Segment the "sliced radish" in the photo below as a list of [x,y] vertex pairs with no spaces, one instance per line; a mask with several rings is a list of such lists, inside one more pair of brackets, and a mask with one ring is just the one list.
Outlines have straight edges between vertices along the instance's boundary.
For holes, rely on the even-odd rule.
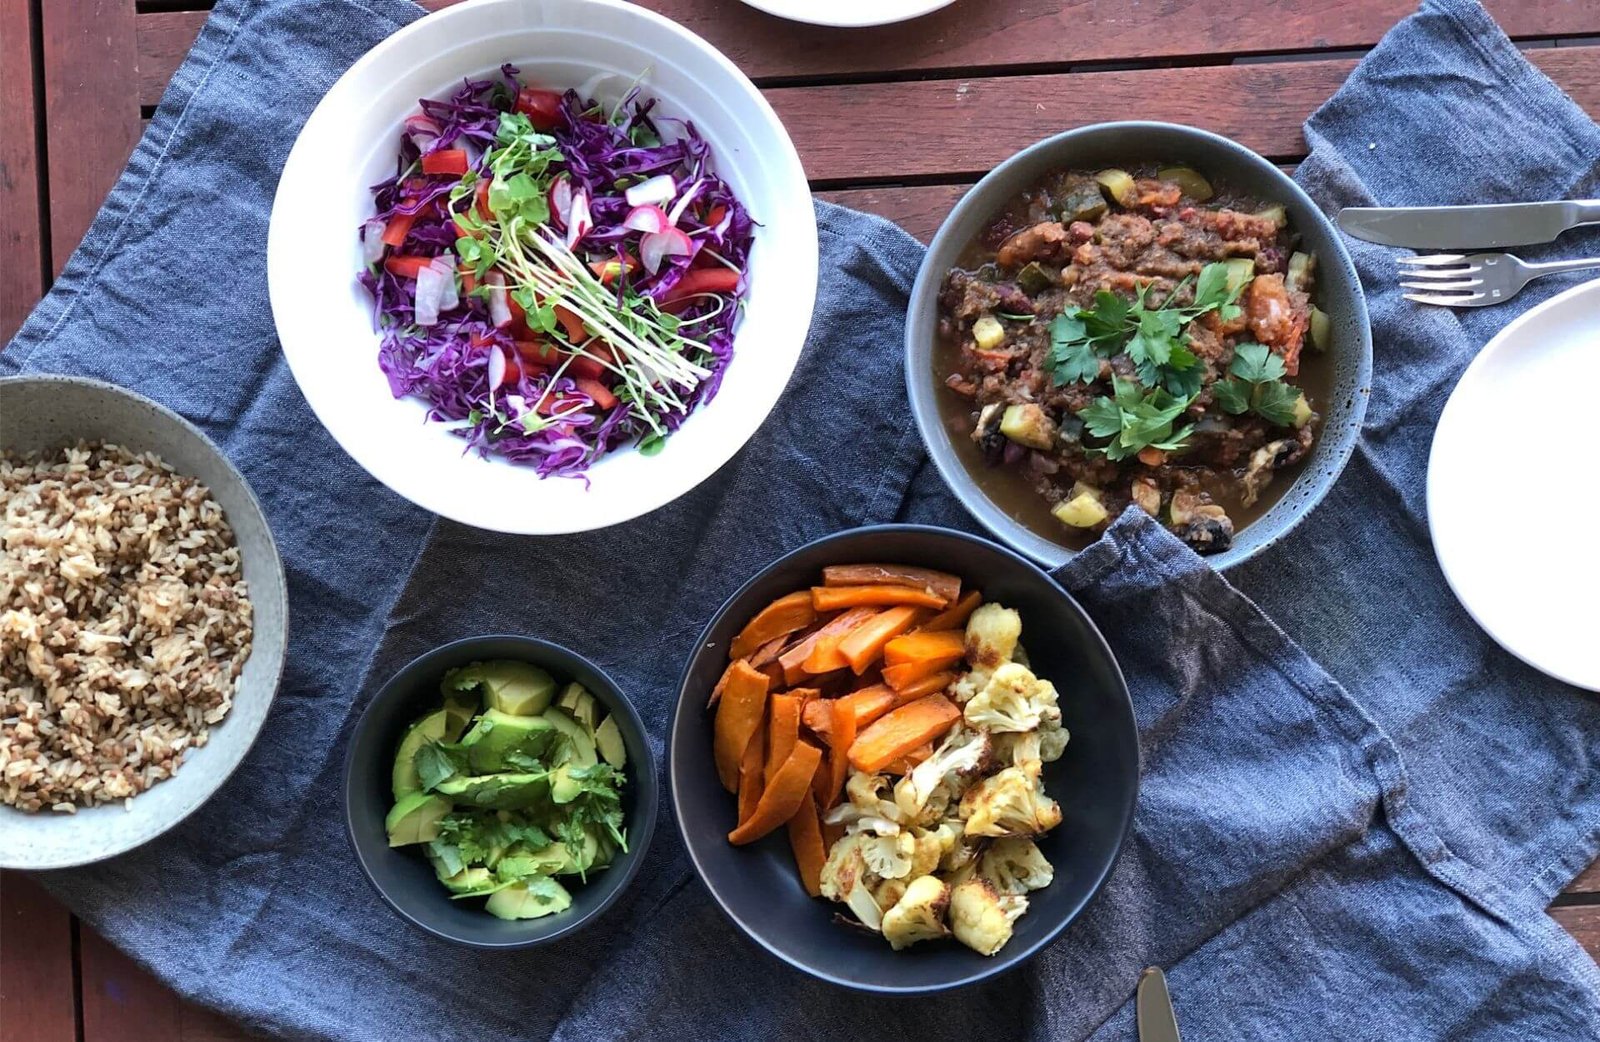
[[488,288],[488,300],[491,318],[496,328],[506,328],[512,324],[513,316],[510,310],[504,275],[498,271],[489,271],[483,280]]
[[415,294],[415,320],[419,326],[430,326],[438,323],[441,304],[444,296],[446,278],[437,267],[429,264],[419,268],[416,279]]
[[384,221],[370,220],[363,225],[362,232],[363,258],[365,263],[370,264],[375,263],[382,258],[386,244],[381,240],[386,226]]
[[669,213],[669,222],[675,227],[683,214],[699,193],[703,185],[703,179],[696,179],[682,195]]
[[622,223],[625,228],[646,233],[661,233],[671,226],[668,216],[658,205],[637,205],[627,216]]
[[439,310],[443,312],[452,310],[459,305],[459,295],[456,270],[453,256],[447,253],[433,259],[429,266],[439,272],[443,279],[443,287],[440,297]]
[[629,206],[640,207],[650,204],[662,204],[670,200],[676,193],[676,182],[670,174],[660,174],[627,189],[624,194]]
[[669,228],[662,232],[642,235],[640,246],[640,257],[647,270],[655,275],[666,257],[687,255],[693,252],[694,243],[686,234],[675,228]]
[[573,191],[570,179],[566,175],[562,175],[552,182],[548,194],[550,208],[564,226],[568,225],[570,218],[573,200]]
[[490,347],[487,368],[490,394],[505,383],[507,372],[506,360],[502,349],[496,345]]
[[424,151],[436,140],[440,137],[442,130],[436,121],[424,114],[418,113],[407,117],[404,122],[405,131],[407,135],[420,151]]
[[594,227],[586,192],[580,188],[573,191],[570,218],[567,222],[566,244],[569,250],[575,249],[578,243]]

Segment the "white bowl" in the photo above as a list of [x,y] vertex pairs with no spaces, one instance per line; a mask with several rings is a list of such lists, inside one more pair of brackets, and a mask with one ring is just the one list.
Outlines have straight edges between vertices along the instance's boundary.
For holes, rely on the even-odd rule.
[[[782,393],[802,351],[814,303],[818,259],[817,233],[808,184],[791,140],[765,99],[735,66],[705,41],[660,15],[619,0],[474,0],[425,17],[378,44],[343,75],[312,113],[289,156],[275,199],[268,239],[268,278],[275,323],[287,361],[313,411],[342,447],[373,476],[420,507],[469,525],[511,533],[548,534],[589,530],[628,520],[674,500],[711,475],[753,435]],[[644,92],[659,99],[657,115],[690,119],[712,148],[713,166],[759,223],[749,261],[748,293],[731,360],[716,398],[701,405],[653,458],[622,448],[601,459],[588,472],[589,481],[539,477],[532,468],[469,453],[444,424],[425,422],[426,405],[418,399],[394,399],[377,361],[379,339],[372,326],[370,297],[355,282],[362,263],[356,228],[375,212],[368,187],[392,175],[401,123],[423,97],[447,97],[466,78],[488,78],[507,62],[519,67],[524,82],[555,88],[578,87],[605,73],[598,95],[625,90],[642,72]]]
[[860,28],[886,25],[917,18],[948,6],[955,0],[876,0],[864,3],[859,0],[742,0],[748,5],[771,15],[799,22],[838,28]]

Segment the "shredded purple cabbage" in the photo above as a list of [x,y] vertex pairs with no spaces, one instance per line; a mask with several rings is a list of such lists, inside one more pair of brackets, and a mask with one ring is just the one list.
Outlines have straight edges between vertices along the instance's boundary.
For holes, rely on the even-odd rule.
[[[377,212],[362,234],[375,236],[397,216],[415,216],[400,248],[389,247],[358,278],[372,297],[375,327],[382,333],[378,361],[396,398],[414,396],[428,403],[428,420],[451,423],[468,448],[534,467],[540,476],[580,477],[597,458],[620,446],[639,443],[653,434],[639,403],[625,399],[606,409],[572,379],[527,367],[490,394],[489,351],[500,350],[517,359],[516,327],[496,328],[487,301],[467,292],[431,326],[417,326],[416,279],[389,269],[395,258],[432,258],[451,251],[458,237],[448,196],[461,177],[420,173],[419,157],[443,149],[466,149],[473,172],[484,173],[502,113],[513,111],[519,89],[518,70],[507,64],[500,80],[466,81],[448,100],[421,99],[420,111],[438,130],[420,149],[409,133],[401,133],[396,176],[372,187]],[[679,193],[669,206],[692,194],[676,225],[696,244],[691,255],[667,257],[655,275],[639,268],[627,277],[630,290],[664,302],[689,271],[721,265],[707,251],[744,273],[756,227],[745,208],[712,169],[709,146],[690,122],[652,117],[655,102],[635,90],[613,111],[568,89],[561,99],[562,124],[550,130],[564,159],[557,167],[588,194],[594,229],[582,238],[575,251],[590,261],[638,256],[640,233],[621,226],[631,209],[619,187],[660,174],[672,175]],[[673,310],[711,354],[693,359],[710,371],[691,391],[678,390],[686,407],[655,412],[655,421],[668,432],[677,430],[692,411],[715,396],[732,354],[744,283],[742,275],[732,292],[702,293],[673,303]],[[560,422],[529,433],[517,421],[502,422],[517,406],[558,397],[564,412],[578,402],[582,408]],[[660,124],[671,124],[676,139],[663,142]],[[554,230],[566,231],[552,214]]]

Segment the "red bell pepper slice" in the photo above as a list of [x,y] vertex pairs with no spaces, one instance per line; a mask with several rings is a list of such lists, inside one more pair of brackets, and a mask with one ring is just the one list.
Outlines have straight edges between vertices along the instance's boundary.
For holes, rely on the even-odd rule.
[[731,293],[736,289],[742,273],[719,266],[713,268],[695,269],[686,273],[663,298],[663,303],[670,302],[703,293]]
[[625,261],[619,261],[615,259],[590,262],[590,268],[603,285],[610,285],[616,281],[625,270],[630,275],[638,270],[639,262],[631,257],[627,257]]
[[421,160],[422,171],[426,174],[464,175],[468,169],[468,155],[464,149],[444,149],[422,155]]
[[618,400],[616,395],[608,388],[597,380],[585,378],[580,378],[575,381],[578,390],[589,396],[594,402],[597,407],[603,411],[609,410],[617,404]]
[[587,333],[581,320],[576,314],[560,305],[555,305],[553,310],[556,318],[563,328],[569,341],[575,345],[580,343],[587,339]]
[[565,410],[565,406],[579,404],[576,398],[559,395],[546,394],[535,406],[535,410],[539,415],[550,416]]
[[567,374],[578,380],[589,380],[598,381],[605,375],[607,371],[601,362],[584,354],[572,355],[567,366]]
[[397,213],[389,219],[380,238],[382,242],[391,247],[398,248],[402,246],[417,218],[416,214]]
[[561,92],[530,87],[522,87],[519,91],[514,107],[515,111],[526,116],[535,129],[547,131],[561,126],[564,121]]
[[488,176],[479,181],[475,194],[475,205],[478,215],[482,220],[487,221],[492,220],[492,212],[488,202],[491,180]]
[[422,268],[428,266],[434,258],[422,256],[393,254],[385,259],[384,266],[387,271],[396,276],[415,279]]

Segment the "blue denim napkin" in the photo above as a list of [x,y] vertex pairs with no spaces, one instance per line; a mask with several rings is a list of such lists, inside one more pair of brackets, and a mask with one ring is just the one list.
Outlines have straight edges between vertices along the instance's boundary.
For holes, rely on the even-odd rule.
[[[819,203],[823,284],[809,345],[787,395],[755,439],[710,481],[672,506],[616,529],[557,539],[508,539],[437,520],[400,501],[360,471],[313,421],[274,344],[262,261],[272,189],[294,135],[320,95],[367,47],[421,13],[401,0],[222,0],[177,76],[123,177],[56,286],[0,358],[0,373],[59,370],[108,378],[169,404],[208,430],[261,495],[289,571],[294,638],[278,705],[245,765],[208,805],[172,833],[112,862],[41,877],[88,922],[179,991],[265,1032],[304,1039],[676,1038],[1131,1038],[1134,976],[1148,962],[1166,965],[1189,1038],[1330,1039],[1600,1038],[1600,973],[1541,908],[1600,848],[1595,702],[1531,671],[1482,637],[1448,593],[1431,555],[1421,501],[1427,442],[1449,389],[1477,347],[1523,306],[1560,287],[1542,285],[1512,306],[1457,315],[1400,301],[1387,250],[1352,243],[1373,307],[1378,374],[1362,442],[1335,491],[1294,535],[1224,580],[1156,525],[1131,514],[1059,574],[1106,632],[1129,678],[1143,735],[1145,774],[1135,829],[1113,878],[1087,914],[1024,971],[956,994],[918,1001],[873,1000],[817,983],[764,958],[711,907],[668,820],[627,902],[578,939],[534,953],[486,954],[445,945],[402,925],[366,886],[347,851],[339,811],[340,758],[349,725],[376,686],[411,655],[456,636],[492,630],[536,632],[584,650],[629,689],[660,749],[682,657],[713,608],[762,562],[815,536],[862,523],[899,519],[972,527],[922,456],[897,375],[902,311],[921,247],[884,221]],[[1432,0],[1388,36],[1306,128],[1315,151],[1298,176],[1325,207],[1596,195],[1600,130],[1527,63],[1471,0]],[[1566,237],[1561,252],[1595,248],[1595,238]]]

